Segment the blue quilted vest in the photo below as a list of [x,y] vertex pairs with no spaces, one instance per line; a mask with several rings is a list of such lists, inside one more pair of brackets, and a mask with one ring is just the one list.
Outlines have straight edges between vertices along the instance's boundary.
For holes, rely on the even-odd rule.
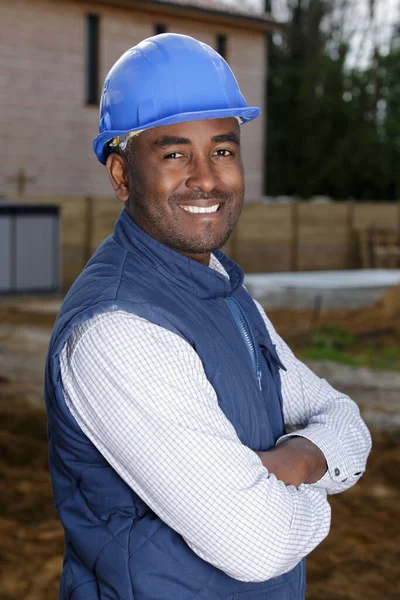
[[50,344],[46,367],[45,393],[48,416],[50,470],[56,507],[65,531],[65,553],[59,600],[300,600],[304,598],[304,560],[289,573],[262,583],[248,583],[236,580],[200,558],[189,548],[180,535],[160,520],[111,467],[81,430],[65,404],[60,379],[59,354],[74,327],[97,314],[109,311],[125,310],[145,318],[175,333],[190,343],[201,358],[208,379],[216,391],[220,407],[235,428],[242,443],[257,451],[269,449],[283,432],[279,368],[283,368],[256,306],[242,285],[243,274],[239,267],[221,252],[215,254],[229,275],[229,279],[159,243],[136,226],[124,210],[116,223],[114,234],[104,241],[67,294],[56,321]]

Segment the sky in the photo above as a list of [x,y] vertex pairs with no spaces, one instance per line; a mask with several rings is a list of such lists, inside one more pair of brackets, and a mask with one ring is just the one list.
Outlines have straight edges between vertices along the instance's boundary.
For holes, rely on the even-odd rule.
[[[365,25],[368,21],[368,2],[365,0],[357,0],[359,5],[358,9],[361,25],[358,33],[355,37],[353,45],[353,62],[367,63],[371,56],[374,46],[374,42],[383,52],[388,51],[389,47],[389,42],[393,34],[393,29],[396,23],[400,23],[400,4],[399,0],[376,0],[376,25],[374,29],[365,31]],[[363,53],[359,53],[359,48],[365,34],[367,34]]]
[[[352,50],[349,57],[349,66],[364,66],[368,64],[375,43],[384,51],[388,49],[388,41],[390,40],[395,22],[400,23],[400,0],[375,0],[376,6],[376,27],[372,29],[368,27],[368,8],[371,0],[349,0],[350,7],[347,21],[349,30],[353,32],[352,41]],[[262,12],[264,5],[264,0],[216,0],[222,4],[226,4],[249,7]],[[288,0],[273,0],[273,4],[276,13],[274,16],[279,20],[286,20],[285,8]]]

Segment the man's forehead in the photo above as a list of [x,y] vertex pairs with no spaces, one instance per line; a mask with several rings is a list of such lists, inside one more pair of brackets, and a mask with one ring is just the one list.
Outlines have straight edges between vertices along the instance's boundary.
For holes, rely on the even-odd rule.
[[234,134],[238,140],[240,137],[240,128],[236,117],[228,117],[230,118],[206,120],[192,121],[187,122],[155,127],[151,129],[144,131],[142,135],[147,138],[149,142],[155,142],[163,138],[181,138],[183,143],[188,143],[187,140],[191,141],[199,138],[211,141],[216,137],[230,133]]

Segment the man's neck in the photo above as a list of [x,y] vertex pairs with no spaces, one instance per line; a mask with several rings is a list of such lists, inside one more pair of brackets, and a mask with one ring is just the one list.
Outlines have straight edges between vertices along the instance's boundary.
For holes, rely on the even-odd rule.
[[194,254],[190,254],[183,252],[179,252],[183,255],[203,265],[208,267],[210,263],[210,261],[211,253]]

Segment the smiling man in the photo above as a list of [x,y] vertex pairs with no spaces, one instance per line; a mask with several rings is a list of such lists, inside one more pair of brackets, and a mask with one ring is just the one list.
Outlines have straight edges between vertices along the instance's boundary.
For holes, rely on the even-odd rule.
[[49,420],[50,467],[55,501],[65,532],[65,553],[59,600],[302,600],[306,591],[304,557],[328,534],[331,520],[327,494],[344,491],[363,475],[371,440],[355,403],[309,371],[280,339],[263,310],[244,290],[242,269],[220,251],[240,216],[244,197],[244,181],[239,128],[260,113],[257,108],[248,106],[228,65],[213,49],[187,36],[166,34],[147,39],[121,56],[106,78],[100,109],[100,132],[93,144],[97,157],[106,167],[118,200],[126,204],[111,236],[103,242],[68,293],[59,314],[51,340],[46,369],[46,402]]

